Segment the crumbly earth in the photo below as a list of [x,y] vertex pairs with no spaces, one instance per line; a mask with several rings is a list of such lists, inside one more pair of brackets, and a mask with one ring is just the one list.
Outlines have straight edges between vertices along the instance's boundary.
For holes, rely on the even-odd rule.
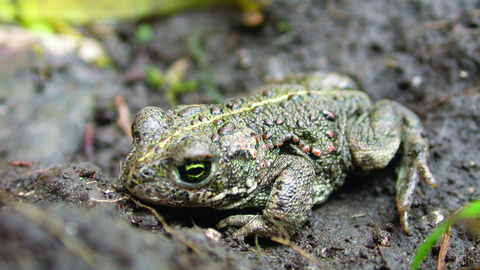
[[398,170],[397,191],[397,206],[400,211],[402,226],[409,235],[407,215],[412,203],[412,195],[418,181],[418,176],[434,187],[437,185],[427,165],[428,148],[419,118],[412,112],[396,102],[385,100],[373,104],[363,92],[352,90],[355,84],[348,78],[334,73],[317,72],[310,74],[298,74],[290,77],[290,81],[262,87],[261,92],[251,97],[231,99],[221,104],[181,106],[167,112],[155,107],[144,108],[138,114],[132,126],[133,148],[123,166],[120,180],[133,195],[150,203],[176,207],[211,207],[217,209],[234,209],[252,207],[264,209],[262,215],[236,215],[221,221],[218,227],[241,226],[234,236],[242,238],[253,234],[269,238],[294,231],[306,221],[313,205],[323,203],[331,193],[343,185],[347,174],[355,165],[366,172],[383,168],[390,162],[402,143],[404,154]]
[[[82,62],[74,53],[59,55],[41,51],[41,45],[28,46],[30,40],[19,34],[8,39],[0,32],[0,150],[0,183],[2,206],[0,213],[0,269],[343,269],[408,269],[416,250],[440,219],[480,196],[480,139],[480,94],[478,89],[480,29],[478,0],[393,0],[339,1],[305,0],[276,0],[264,10],[264,24],[253,30],[242,25],[240,12],[225,8],[188,11],[137,23],[121,23],[80,28],[84,33],[101,41],[114,62],[113,68],[102,68]],[[350,175],[343,186],[322,204],[315,206],[307,220],[291,237],[290,241],[317,260],[310,260],[290,247],[259,238],[245,237],[245,243],[236,241],[232,236],[239,228],[229,227],[220,232],[213,229],[221,220],[233,215],[262,213],[257,209],[214,210],[205,208],[155,207],[173,229],[168,232],[152,213],[124,197],[128,194],[117,181],[121,162],[131,150],[131,139],[118,127],[115,95],[123,96],[132,117],[145,106],[159,106],[165,111],[174,107],[170,101],[176,100],[178,104],[212,104],[233,97],[253,95],[249,91],[269,81],[281,79],[290,74],[317,70],[342,73],[352,77],[374,102],[383,99],[393,100],[412,110],[421,118],[430,148],[429,166],[439,185],[435,190],[420,181],[414,193],[409,219],[412,236],[403,232],[395,205],[395,169],[402,161],[397,157],[384,169],[371,171],[368,176]],[[461,224],[456,224],[452,230],[446,261],[448,269],[474,269],[480,265],[480,243],[478,235],[468,233]],[[192,92],[171,92],[169,87],[153,85],[144,75],[153,66],[170,75],[183,68],[183,81],[195,86]],[[438,242],[422,264],[422,269],[436,269],[440,247]],[[151,41],[138,41],[136,31],[142,23],[152,26]],[[91,163],[70,163],[84,160]]]

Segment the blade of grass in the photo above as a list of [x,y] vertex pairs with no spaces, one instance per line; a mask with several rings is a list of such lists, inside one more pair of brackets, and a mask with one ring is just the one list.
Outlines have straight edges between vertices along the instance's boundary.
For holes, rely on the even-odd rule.
[[411,269],[414,270],[418,269],[419,266],[428,253],[435,244],[442,234],[447,228],[451,222],[449,218],[443,222],[432,232],[430,234],[426,239],[424,243],[418,248],[414,258],[412,262]]
[[[428,253],[438,240],[444,232],[450,228],[451,224],[454,220],[469,220],[476,219],[480,217],[480,198],[471,203],[457,210],[452,216],[441,223],[437,228],[433,230],[422,245],[418,247],[417,251],[411,265],[412,270],[418,269],[419,266]],[[480,231],[480,228],[477,229]]]
[[471,203],[463,207],[456,217],[458,219],[465,219],[476,218],[480,217],[480,200],[476,200]]

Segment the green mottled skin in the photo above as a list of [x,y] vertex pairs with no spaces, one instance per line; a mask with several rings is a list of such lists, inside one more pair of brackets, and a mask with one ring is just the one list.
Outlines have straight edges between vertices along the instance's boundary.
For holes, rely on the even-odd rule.
[[[348,78],[336,74],[315,73],[308,75],[296,75],[281,84],[266,86],[257,94],[250,97],[233,99],[218,105],[198,105],[180,106],[167,112],[155,107],[147,107],[139,112],[132,126],[133,148],[122,168],[121,180],[132,194],[142,200],[158,205],[193,207],[209,207],[220,209],[255,207],[264,209],[262,215],[242,215],[232,216],[220,222],[219,227],[240,226],[235,236],[240,237],[254,234],[265,237],[269,237],[293,231],[305,222],[313,205],[325,201],[330,194],[343,183],[347,174],[357,166],[366,171],[386,167],[402,144],[405,153],[398,172],[397,191],[397,207],[401,215],[402,228],[408,233],[407,214],[411,204],[411,196],[418,181],[417,175],[432,186],[436,185],[426,163],[428,148],[422,133],[421,123],[415,114],[396,102],[385,100],[373,104],[364,92],[348,90],[354,88],[354,83]],[[183,169],[189,164],[207,169],[198,173],[198,178],[188,180]]]

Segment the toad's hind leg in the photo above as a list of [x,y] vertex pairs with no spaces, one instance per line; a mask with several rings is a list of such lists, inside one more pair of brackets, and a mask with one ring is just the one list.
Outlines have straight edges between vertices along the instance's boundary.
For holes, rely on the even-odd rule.
[[397,208],[400,212],[401,224],[404,231],[409,234],[411,233],[408,224],[408,215],[412,202],[412,195],[418,182],[418,176],[428,184],[433,187],[437,185],[427,165],[428,147],[426,140],[422,135],[423,129],[419,118],[411,111],[400,104],[389,100],[384,100],[375,104],[372,109],[355,120],[350,126],[347,136],[350,149],[355,163],[366,171],[385,167],[393,157],[402,143],[404,152],[402,160],[400,165],[397,169],[398,176],[396,185],[397,195]]

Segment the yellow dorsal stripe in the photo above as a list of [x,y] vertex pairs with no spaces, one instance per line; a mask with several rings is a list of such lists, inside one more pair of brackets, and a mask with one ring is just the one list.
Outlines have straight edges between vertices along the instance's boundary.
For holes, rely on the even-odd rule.
[[[164,148],[171,140],[175,136],[187,130],[191,130],[200,126],[212,123],[213,121],[233,115],[238,114],[249,111],[256,107],[271,103],[278,102],[287,99],[290,95],[295,94],[301,96],[312,93],[319,95],[346,93],[357,93],[360,91],[352,90],[324,90],[318,91],[307,90],[303,91],[291,92],[276,97],[271,99],[267,99],[259,102],[254,103],[250,106],[242,108],[226,113],[218,115],[206,121],[196,123],[192,125],[186,127],[180,128],[171,135],[163,140],[159,145],[160,148]],[[137,160],[142,161],[147,158],[151,157],[154,153],[154,148],[142,157]]]

